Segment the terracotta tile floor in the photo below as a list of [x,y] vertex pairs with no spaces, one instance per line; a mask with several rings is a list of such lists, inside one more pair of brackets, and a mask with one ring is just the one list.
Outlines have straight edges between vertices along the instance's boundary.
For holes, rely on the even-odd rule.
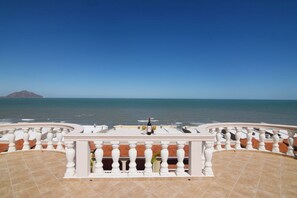
[[257,152],[239,151],[235,152],[233,151],[215,152],[213,158],[213,168],[215,177],[211,178],[197,178],[189,180],[186,178],[178,178],[168,179],[164,178],[156,179],[93,179],[92,181],[88,179],[63,179],[66,161],[65,154],[56,152],[43,151],[33,151],[31,152],[21,152],[5,154],[0,154],[0,197],[63,197],[171,197],[216,197],[220,198],[225,197],[270,197],[297,197],[297,160],[292,158],[271,154]]

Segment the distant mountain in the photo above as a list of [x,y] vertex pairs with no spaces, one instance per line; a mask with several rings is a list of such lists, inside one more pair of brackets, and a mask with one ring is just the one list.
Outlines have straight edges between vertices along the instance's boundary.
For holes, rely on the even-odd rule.
[[3,98],[43,98],[43,96],[35,94],[35,93],[24,90],[23,91],[17,92],[12,93],[8,95],[5,97]]

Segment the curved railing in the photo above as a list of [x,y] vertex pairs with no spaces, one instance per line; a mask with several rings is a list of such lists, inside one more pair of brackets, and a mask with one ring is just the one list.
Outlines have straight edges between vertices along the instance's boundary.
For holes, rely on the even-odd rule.
[[[17,150],[15,142],[16,142],[16,135],[22,133],[22,137],[19,139],[23,139],[22,149],[23,151],[32,149],[39,150],[43,149],[42,144],[46,144],[46,150],[54,150],[65,151],[63,146],[64,142],[64,135],[71,132],[80,133],[83,131],[83,127],[79,125],[74,124],[62,123],[14,123],[12,124],[0,124],[0,133],[2,136],[8,134],[8,140],[2,140],[1,143],[9,143],[7,152],[13,152]],[[30,137],[32,141],[32,136],[35,141],[35,145],[30,148],[29,141]],[[56,149],[54,146],[55,143]]]
[[[0,135],[8,134],[8,140],[4,143],[9,144],[8,148],[8,152],[16,151],[16,133],[23,131],[22,136],[23,142],[21,150],[42,150],[44,145],[46,150],[64,151],[64,139],[65,141],[67,163],[65,175],[66,178],[90,178],[119,177],[167,177],[175,176],[179,177],[200,176],[213,176],[212,167],[212,152],[226,150],[253,150],[295,156],[294,149],[294,137],[296,136],[297,126],[271,124],[257,123],[220,123],[206,124],[195,127],[187,127],[187,131],[192,133],[190,134],[181,133],[175,134],[162,134],[150,136],[141,133],[135,126],[134,133],[115,133],[113,129],[108,133],[83,133],[84,129],[81,125],[62,123],[18,123],[14,124],[4,124],[0,125]],[[152,145],[158,145],[162,148],[160,154],[162,160],[160,172],[156,173],[152,173]],[[129,148],[129,170],[119,169],[119,159],[121,155],[120,146],[126,144]],[[176,157],[177,159],[175,172],[170,172],[167,162],[168,160],[169,145],[176,146]],[[103,146],[107,144],[112,147],[111,155],[112,163],[112,170],[104,169],[103,162],[104,155]],[[138,156],[136,148],[140,144],[144,149],[144,170],[137,169],[137,158]],[[94,172],[90,171],[90,144],[96,146]],[[187,146],[189,150],[188,159],[188,170],[185,169],[185,149]],[[29,139],[34,140],[31,148],[29,144]],[[286,144],[282,143],[284,139],[288,142]],[[130,132],[134,129],[126,129]]]
[[[275,153],[280,154],[284,154],[290,156],[295,156],[294,149],[294,138],[296,135],[297,130],[297,126],[287,125],[270,124],[262,123],[215,123],[213,124],[206,124],[196,127],[197,131],[202,132],[208,132],[216,135],[216,140],[214,146],[214,151],[231,150],[255,150]],[[244,138],[246,142],[246,147],[242,146],[243,142],[242,141]],[[280,143],[285,149],[280,150]],[[283,143],[283,140],[287,140],[286,144]]]

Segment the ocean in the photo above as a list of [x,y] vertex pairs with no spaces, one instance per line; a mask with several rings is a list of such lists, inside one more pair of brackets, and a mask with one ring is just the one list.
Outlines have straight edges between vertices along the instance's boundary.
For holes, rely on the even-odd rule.
[[64,122],[91,125],[95,124],[99,125],[104,124],[110,126],[121,124],[142,124],[149,117],[153,117],[154,124],[161,124],[198,125],[203,123],[224,122],[260,122],[297,125],[297,100],[219,100],[197,99],[84,99],[51,98],[37,99],[12,99],[0,98],[0,123],[15,122]]

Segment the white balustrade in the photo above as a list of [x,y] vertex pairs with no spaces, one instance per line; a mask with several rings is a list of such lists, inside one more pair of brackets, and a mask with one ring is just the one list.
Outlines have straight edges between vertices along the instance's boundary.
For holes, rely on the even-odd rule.
[[145,157],[145,165],[144,174],[145,176],[149,176],[152,175],[152,162],[151,164],[152,156],[153,156],[152,149],[151,150],[153,142],[151,141],[145,141],[145,148],[146,148],[144,153]]
[[272,152],[277,153],[279,153],[280,152],[279,147],[279,135],[278,137],[279,131],[277,130],[273,130],[273,147]]
[[14,134],[16,130],[9,130],[8,133],[9,133],[8,137],[9,141],[9,145],[8,152],[12,152],[16,151],[15,142],[15,134]]
[[294,142],[294,136],[295,132],[291,131],[288,131],[288,151],[285,153],[290,156],[295,156],[294,154],[294,150],[293,146]]
[[70,177],[74,176],[75,172],[75,161],[74,163],[75,155],[74,143],[73,141],[64,142],[66,143],[66,157],[67,161],[65,177]]
[[216,128],[216,133],[217,131],[216,136],[216,148],[218,151],[222,150],[221,141],[222,140],[221,129],[220,128]]
[[212,157],[213,153],[211,148],[213,145],[213,143],[211,142],[205,142],[205,153],[204,151],[205,157],[205,165],[203,171],[204,175],[207,176],[213,176],[212,165]]
[[52,128],[48,131],[47,138],[47,142],[48,140],[47,145],[47,150],[53,150],[54,148],[52,140],[53,140],[53,134],[54,128]]
[[56,149],[61,151],[64,150],[62,143],[63,134],[62,136],[62,134],[63,128],[61,128],[57,130],[56,135],[57,141],[57,145]]
[[232,149],[231,146],[231,141],[230,143],[231,139],[231,135],[230,131],[228,127],[225,127],[225,133],[226,131],[225,137],[226,141],[225,146],[225,150],[231,150]]
[[133,176],[137,174],[136,163],[137,151],[135,147],[136,147],[136,143],[138,142],[135,141],[130,141],[128,142],[130,146],[129,155],[130,160],[129,169],[129,176]]
[[94,142],[96,147],[95,156],[96,160],[95,169],[94,171],[96,175],[100,175],[99,176],[104,174],[102,159],[103,159],[103,151],[102,147],[103,141],[96,141]]
[[112,171],[111,171],[113,175],[119,175],[120,173],[119,164],[118,160],[119,161],[120,154],[119,145],[119,141],[111,141],[112,147],[113,148],[112,153],[112,161],[113,159],[112,167]]
[[[83,131],[83,127],[79,125],[74,124],[62,123],[12,123],[8,124],[0,124],[0,131],[6,132],[2,134],[7,134],[8,152],[12,152],[16,151],[16,143],[15,145],[16,137],[16,133],[22,133],[23,146],[21,150],[26,151],[31,149],[29,143],[30,137],[33,131],[35,134],[35,145],[34,150],[41,150],[42,148],[42,132],[44,131],[44,127],[46,129],[52,128],[51,129],[47,134],[47,138],[46,136],[47,142],[47,149],[52,150],[54,149],[53,142],[53,136],[54,138],[53,129],[55,128],[59,129],[64,129],[69,132],[73,132],[74,131],[79,132]],[[59,130],[56,134],[57,140],[57,150],[64,150],[63,143],[63,134],[60,135],[60,134]],[[4,139],[3,138],[2,142],[6,140]]]
[[[283,151],[289,156],[294,156],[294,137],[297,126],[248,123],[218,123],[201,125],[196,128],[200,133],[175,135],[167,134],[166,136],[157,134],[153,136],[140,135],[115,135],[106,133],[90,134],[86,134],[82,133],[83,129],[81,126],[77,125],[54,123],[24,123],[18,124],[0,125],[0,129],[8,134],[8,152],[12,152],[16,150],[15,143],[15,133],[16,129],[24,131],[23,138],[24,142],[22,150],[30,150],[29,141],[29,130],[35,130],[36,142],[35,150],[42,149],[41,141],[43,128],[50,129],[47,134],[47,149],[50,150],[54,149],[53,144],[53,132],[56,132],[57,144],[57,150],[64,150],[63,145],[63,135],[65,140],[65,146],[67,162],[65,176],[67,178],[76,178],[96,177],[101,178],[112,177],[116,178],[121,177],[156,177],[191,176],[195,177],[206,176],[213,176],[212,165],[212,159],[214,140],[215,137],[216,149],[218,151],[222,150],[222,129],[226,130],[225,139],[226,137],[225,150],[232,149],[231,144],[231,130],[235,129],[235,150],[241,150],[241,139],[242,132],[246,132],[247,143],[246,150],[253,150],[253,132],[259,133],[259,146],[257,150],[262,151],[266,151],[265,146],[266,141],[265,132],[273,130],[273,147],[272,152],[276,153],[280,153],[279,140],[279,131],[288,131],[288,151]],[[128,172],[120,171],[119,165],[120,155],[119,145],[128,143],[129,147],[129,156],[130,162]],[[152,172],[152,164],[151,160],[153,155],[152,148],[153,143],[162,145],[161,156],[162,162],[159,174]],[[103,170],[103,144],[111,142],[113,149],[111,153],[112,161],[112,171]],[[177,146],[176,156],[177,160],[175,171],[168,169],[168,162],[169,154],[168,147],[170,142],[176,142]],[[137,163],[136,165],[137,154],[136,145],[145,145],[145,150],[144,155],[145,159],[144,170],[137,170]],[[95,155],[96,161],[94,168],[94,173],[90,173],[89,159],[90,149],[89,142],[94,142],[96,147]],[[188,171],[185,171],[185,166],[184,162],[185,154],[184,148],[187,143],[189,146],[188,167]],[[259,131],[254,129],[260,129]]]
[[177,176],[181,176],[185,175],[184,162],[183,163],[185,156],[185,154],[184,147],[186,143],[185,141],[177,141],[177,161],[178,159],[176,173]]
[[43,129],[41,126],[40,128],[36,128],[35,131],[35,137],[36,141],[35,146],[35,150],[41,150],[42,148],[41,139],[42,133],[42,129]]
[[241,150],[242,149],[241,145],[240,136],[241,138],[242,128],[240,127],[235,127],[236,132],[235,137],[236,141],[235,142],[235,149],[237,150]]
[[263,151],[267,150],[265,148],[265,130],[264,129],[260,129],[259,132],[260,133],[259,136],[259,146],[258,150]]
[[22,150],[30,150],[29,141],[28,143],[29,137],[29,131],[32,129],[29,128],[27,129],[23,129],[23,139],[24,143],[23,141],[23,146]]
[[249,150],[253,150],[252,139],[253,129],[251,128],[246,128],[247,132],[247,144],[246,149]]

